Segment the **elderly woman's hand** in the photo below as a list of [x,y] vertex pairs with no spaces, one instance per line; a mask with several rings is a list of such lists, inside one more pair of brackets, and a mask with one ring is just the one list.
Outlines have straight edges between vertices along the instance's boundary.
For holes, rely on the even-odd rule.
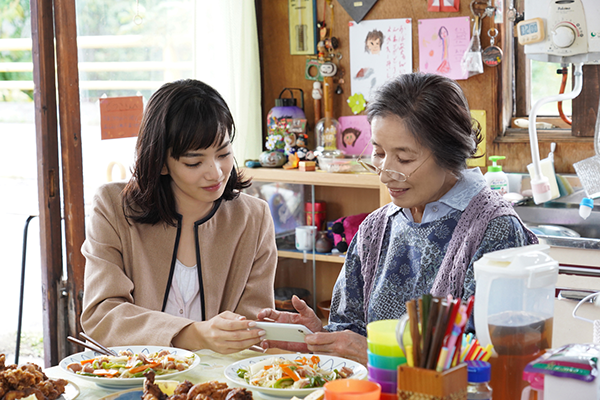
[[[257,315],[257,320],[267,320],[282,323],[300,324],[305,326],[315,333],[323,331],[322,323],[320,319],[310,307],[301,299],[294,295],[292,298],[292,304],[299,313],[284,312],[271,309],[262,309]],[[261,344],[263,348],[278,348],[290,351],[300,352],[304,352],[308,351],[306,343],[297,343],[277,341],[263,341]]]
[[332,355],[342,357],[356,361],[366,366],[368,361],[367,354],[367,340],[364,336],[349,330],[337,332],[322,332],[306,336],[305,340],[309,351],[314,353]]

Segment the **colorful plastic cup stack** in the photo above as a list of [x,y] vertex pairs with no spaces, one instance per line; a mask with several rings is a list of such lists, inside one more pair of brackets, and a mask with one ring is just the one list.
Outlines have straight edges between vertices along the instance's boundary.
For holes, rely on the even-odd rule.
[[368,380],[377,383],[381,386],[381,398],[393,400],[397,398],[397,369],[399,365],[406,364],[406,358],[396,339],[396,330],[399,320],[381,320],[367,324],[367,331],[368,353]]

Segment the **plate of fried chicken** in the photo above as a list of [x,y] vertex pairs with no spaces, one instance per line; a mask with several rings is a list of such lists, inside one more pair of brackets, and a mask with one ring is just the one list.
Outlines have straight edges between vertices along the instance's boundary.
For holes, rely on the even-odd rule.
[[14,365],[5,365],[5,354],[0,354],[0,399],[8,400],[25,399],[34,396],[37,400],[41,399],[48,400],[73,400],[79,393],[78,387],[66,380],[62,379],[51,379],[46,376],[41,367],[33,363],[27,363],[20,366]]
[[216,381],[212,381],[195,384],[187,380],[181,383],[174,381],[155,381],[155,375],[153,370],[146,371],[143,390],[137,389],[132,389],[112,394],[99,400],[186,400],[188,399],[201,400],[209,399],[214,400],[253,400],[252,392],[244,388],[231,388],[225,383]]

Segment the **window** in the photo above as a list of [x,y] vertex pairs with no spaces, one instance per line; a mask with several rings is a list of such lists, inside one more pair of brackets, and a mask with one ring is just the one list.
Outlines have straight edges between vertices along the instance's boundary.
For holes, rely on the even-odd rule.
[[[572,82],[573,64],[564,65],[537,61],[528,59],[524,52],[524,48],[513,34],[514,23],[509,19],[510,11],[505,18],[504,44],[508,53],[507,61],[510,65],[503,68],[503,79],[511,83],[503,88],[503,99],[510,99],[503,109],[505,130],[503,135],[526,133],[528,128],[520,128],[515,124],[515,120],[528,117],[533,106],[539,99],[563,93],[569,93],[572,89]],[[578,129],[572,132],[570,122],[581,124],[585,117],[584,103],[587,99],[587,95],[583,93],[573,100],[566,100],[561,103],[562,115],[560,114],[558,101],[544,104],[538,112],[537,121],[552,125],[551,129],[539,129],[538,134],[541,141],[545,136],[554,140],[574,140],[573,136],[584,136],[593,135],[593,130],[587,130],[583,133]],[[522,15],[525,0],[515,0],[514,8]],[[563,86],[563,74],[558,72],[567,71],[566,80]],[[591,89],[589,84],[584,84],[584,92]],[[586,74],[584,65],[584,80]]]

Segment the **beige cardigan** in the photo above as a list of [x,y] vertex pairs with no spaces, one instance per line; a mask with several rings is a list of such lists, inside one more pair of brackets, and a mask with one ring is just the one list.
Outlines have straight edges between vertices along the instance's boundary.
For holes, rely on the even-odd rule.
[[[194,321],[162,312],[170,288],[175,259],[179,228],[160,223],[156,225],[129,223],[124,216],[120,195],[126,183],[108,183],[101,187],[95,197],[82,252],[86,259],[83,304],[81,322],[85,332],[106,345],[170,345],[173,337]],[[254,320],[259,309],[274,306],[274,282],[277,258],[273,220],[266,202],[243,193],[233,201],[222,201],[209,219],[197,222],[199,253],[199,267],[201,271],[201,295],[204,301],[204,320],[209,319],[223,311],[229,310]]]

